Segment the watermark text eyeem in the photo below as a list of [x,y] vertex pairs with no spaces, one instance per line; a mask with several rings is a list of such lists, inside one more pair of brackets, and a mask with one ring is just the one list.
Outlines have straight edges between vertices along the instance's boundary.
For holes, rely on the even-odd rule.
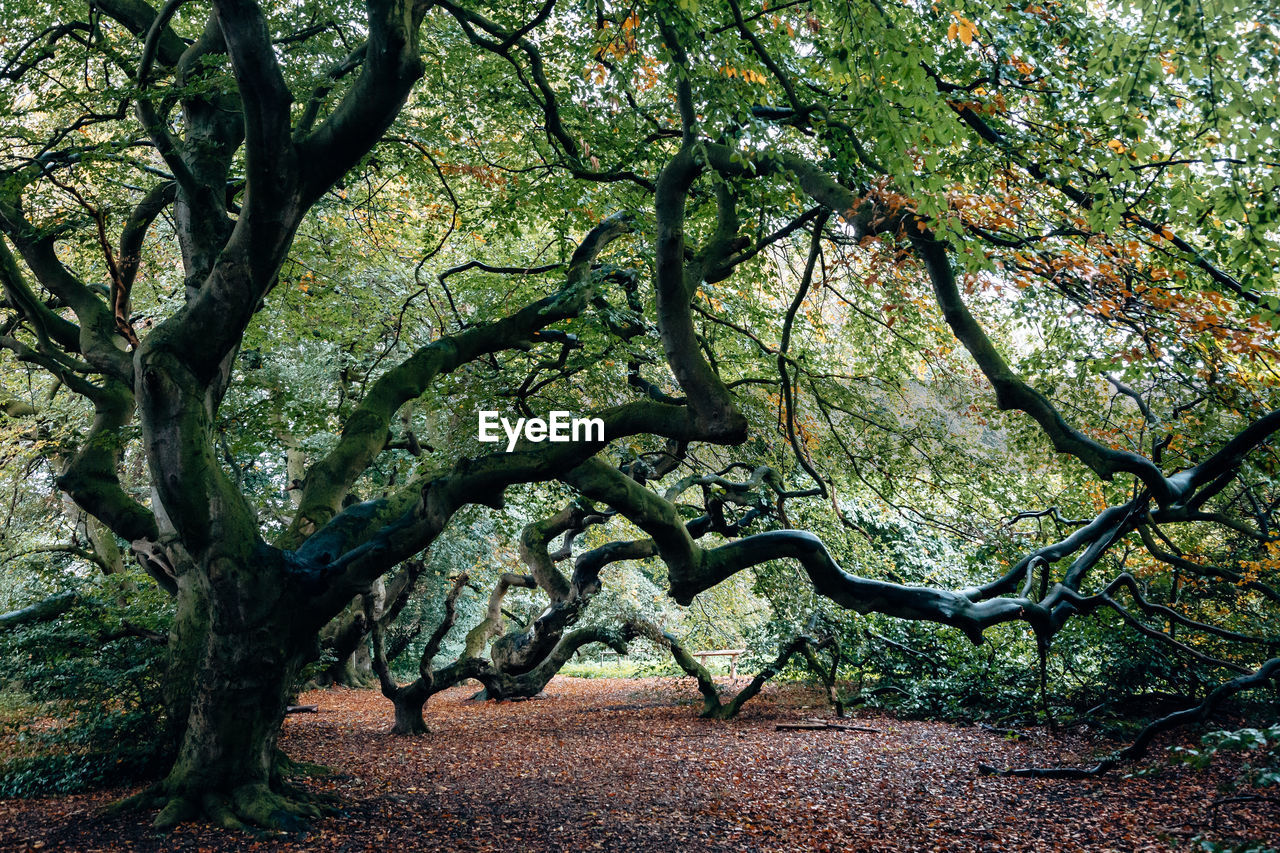
[[512,452],[521,436],[533,443],[554,442],[605,441],[604,421],[600,418],[580,418],[567,411],[550,411],[547,419],[537,418],[519,418],[514,422],[494,411],[479,411],[477,437],[480,442],[494,443],[502,441],[505,436],[507,442],[506,451]]

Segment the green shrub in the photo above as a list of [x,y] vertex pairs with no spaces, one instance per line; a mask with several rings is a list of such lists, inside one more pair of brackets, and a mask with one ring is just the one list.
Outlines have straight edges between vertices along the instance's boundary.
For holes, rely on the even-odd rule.
[[76,606],[52,621],[19,626],[0,636],[0,661],[7,680],[0,688],[26,697],[31,707],[27,713],[10,713],[7,725],[16,730],[14,754],[0,757],[0,796],[29,796],[67,792],[134,779],[155,771],[166,756],[162,694],[166,635],[171,615],[169,604],[147,579],[113,576],[78,585]]
[[[1232,731],[1212,731],[1203,736],[1200,748],[1172,747],[1170,751],[1174,761],[1199,769],[1207,767],[1223,753],[1243,753],[1245,758],[1234,777],[1220,788],[1228,798],[1243,802],[1265,800],[1274,801],[1280,789],[1280,723],[1263,728],[1244,728]],[[1202,850],[1212,853],[1276,853],[1276,847],[1263,844],[1236,845],[1198,836],[1196,840]]]

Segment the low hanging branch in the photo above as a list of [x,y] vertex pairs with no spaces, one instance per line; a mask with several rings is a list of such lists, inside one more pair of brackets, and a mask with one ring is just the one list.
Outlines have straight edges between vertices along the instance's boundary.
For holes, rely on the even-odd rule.
[[41,601],[23,608],[0,614],[0,630],[6,630],[22,624],[48,620],[54,618],[70,609],[76,602],[78,597],[75,592],[68,591],[53,595]]
[[1086,778],[1105,774],[1122,763],[1140,759],[1146,754],[1153,740],[1162,733],[1181,726],[1205,721],[1223,702],[1241,692],[1263,686],[1274,679],[1280,679],[1280,658],[1271,658],[1255,671],[1224,683],[1208,694],[1200,704],[1162,717],[1148,724],[1131,745],[1112,756],[1103,759],[1091,767],[1083,768],[1066,767],[1001,769],[985,764],[979,764],[979,772],[985,775],[993,775],[1040,778]]

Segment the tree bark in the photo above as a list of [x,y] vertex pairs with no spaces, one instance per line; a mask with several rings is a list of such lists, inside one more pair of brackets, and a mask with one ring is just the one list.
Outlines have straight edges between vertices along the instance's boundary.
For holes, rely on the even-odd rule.
[[391,733],[401,735],[420,735],[429,733],[429,729],[425,721],[424,714],[425,705],[432,692],[424,683],[416,682],[395,692],[390,698],[394,708],[394,723]]
[[296,674],[305,660],[314,635],[301,628],[281,573],[259,567],[233,568],[219,564],[207,572],[185,572],[179,581],[177,614],[170,637],[171,659],[165,694],[178,753],[167,778],[141,797],[162,808],[155,821],[157,828],[167,828],[201,814],[223,827],[238,828],[248,825],[297,831],[320,812],[293,792],[286,792],[276,770],[278,734]]

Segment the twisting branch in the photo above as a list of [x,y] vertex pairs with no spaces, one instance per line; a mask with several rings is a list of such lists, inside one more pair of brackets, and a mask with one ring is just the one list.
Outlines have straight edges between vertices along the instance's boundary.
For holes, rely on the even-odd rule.
[[1106,773],[1123,763],[1143,758],[1156,737],[1169,730],[1190,724],[1205,722],[1222,703],[1243,691],[1263,686],[1273,679],[1280,678],[1280,658],[1271,658],[1257,670],[1226,682],[1211,691],[1199,705],[1161,717],[1148,724],[1130,746],[1088,768],[1072,768],[1068,767],[1003,769],[979,763],[979,770],[982,774],[1041,778],[1086,778]]
[[1004,527],[1011,527],[1019,521],[1024,519],[1050,517],[1056,523],[1065,527],[1076,527],[1090,523],[1088,519],[1069,519],[1062,516],[1059,508],[1055,505],[1042,510],[1026,510],[1018,512],[1004,523]]
[[375,381],[348,422],[336,447],[309,469],[297,514],[278,544],[284,547],[295,547],[336,514],[352,483],[385,446],[388,427],[395,414],[404,403],[421,395],[435,378],[488,354],[529,344],[538,331],[551,324],[577,315],[586,308],[598,284],[591,272],[591,263],[605,247],[630,229],[630,218],[617,214],[598,225],[582,241],[571,260],[563,289],[528,305],[508,317],[442,338],[419,350]]
[[[814,467],[807,450],[801,447],[796,431],[795,416],[795,395],[788,367],[787,353],[789,349],[794,320],[809,290],[821,251],[821,235],[829,214],[823,211],[816,219],[810,246],[799,288],[784,318],[777,360],[777,366],[785,410],[785,424],[787,436],[797,461],[815,483],[822,497],[827,497],[828,491],[827,483]],[[742,16],[734,5],[735,15],[740,22]]]
[[1152,534],[1153,529],[1159,531],[1154,525],[1144,524],[1137,527],[1142,542],[1147,551],[1158,560],[1179,569],[1201,577],[1217,578],[1258,592],[1275,602],[1280,603],[1280,591],[1255,579],[1247,578],[1242,574],[1217,566],[1198,563],[1160,547]]
[[1136,476],[1150,489],[1162,506],[1175,503],[1186,491],[1171,484],[1151,461],[1132,452],[1112,449],[1086,436],[1067,423],[1048,398],[1021,380],[1000,354],[965,305],[956,284],[955,274],[944,245],[927,233],[916,233],[912,239],[917,254],[924,263],[933,284],[935,296],[948,325],[992,384],[998,405],[1003,410],[1016,409],[1027,413],[1038,423],[1057,451],[1075,456],[1106,481],[1118,473],[1127,472]]
[[749,700],[755,697],[767,682],[783,670],[792,657],[799,653],[816,656],[816,651],[828,646],[829,640],[817,641],[809,635],[816,623],[816,613],[809,621],[807,628],[782,646],[777,657],[754,677],[747,685],[726,701],[722,699],[719,688],[708,670],[686,649],[675,636],[647,622],[634,623],[650,642],[668,649],[677,665],[687,674],[695,678],[704,702],[700,717],[725,720],[733,718]]

